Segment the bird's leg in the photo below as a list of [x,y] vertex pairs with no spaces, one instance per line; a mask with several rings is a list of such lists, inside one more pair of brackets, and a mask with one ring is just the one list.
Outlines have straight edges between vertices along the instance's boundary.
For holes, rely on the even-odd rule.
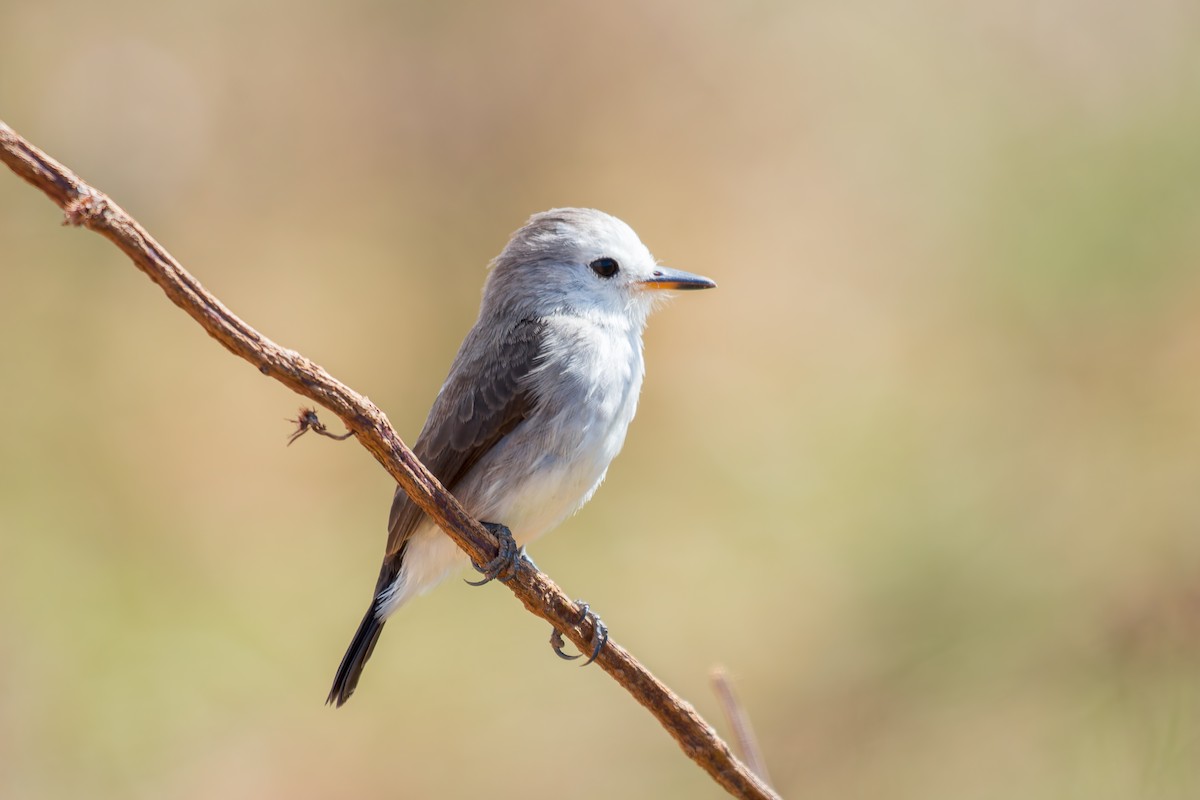
[[[580,616],[576,624],[580,625],[591,618],[593,633],[590,643],[592,648],[590,656],[581,666],[586,666],[596,659],[608,640],[608,629],[597,614],[591,611],[589,605],[582,601],[575,601],[580,608]],[[555,628],[551,633],[550,642],[555,653],[564,660],[573,660],[578,658],[583,654],[568,655],[561,651],[565,644],[562,634]]]
[[464,581],[472,586],[480,586],[497,579],[504,583],[511,581],[516,575],[519,568],[523,553],[517,546],[511,532],[506,526],[497,523],[481,522],[483,526],[499,540],[499,550],[497,556],[482,566],[472,561],[472,566],[484,576],[481,580],[473,582],[469,581]]

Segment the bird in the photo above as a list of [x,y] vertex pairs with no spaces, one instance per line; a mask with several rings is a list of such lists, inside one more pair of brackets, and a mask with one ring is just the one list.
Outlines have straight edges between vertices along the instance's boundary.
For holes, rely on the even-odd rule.
[[[462,342],[412,451],[471,514],[501,539],[501,555],[488,566],[473,565],[488,579],[508,576],[527,544],[560,524],[592,498],[623,444],[636,409],[645,371],[642,335],[649,315],[671,291],[715,288],[711,279],[660,265],[628,224],[602,211],[585,208],[558,208],[532,215],[489,265],[478,318]],[[341,706],[351,697],[388,618],[408,600],[422,594],[471,561],[397,485],[389,516],[387,545],[371,602],[338,668],[326,703]]]

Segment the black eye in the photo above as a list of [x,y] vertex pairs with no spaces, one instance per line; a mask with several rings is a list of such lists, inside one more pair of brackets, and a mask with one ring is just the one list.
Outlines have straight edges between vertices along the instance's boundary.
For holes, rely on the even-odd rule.
[[598,275],[604,278],[612,278],[619,270],[619,265],[617,261],[610,257],[600,257],[589,264],[590,268]]

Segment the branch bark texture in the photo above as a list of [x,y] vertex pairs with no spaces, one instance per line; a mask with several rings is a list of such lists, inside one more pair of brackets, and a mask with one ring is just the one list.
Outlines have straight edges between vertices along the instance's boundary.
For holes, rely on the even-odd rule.
[[[235,315],[186,271],[145,229],[114,202],[14,132],[0,120],[0,159],[30,184],[41,190],[66,213],[64,224],[85,227],[109,239],[176,304],[228,350],[255,366],[259,371],[334,413],[426,513],[478,564],[491,560],[498,552],[497,540],[464,510],[454,497],[429,473],[393,429],[384,413],[366,398],[340,382],[313,361],[268,339]],[[768,786],[735,757],[728,746],[690,704],[676,695],[611,638],[595,662],[659,720],[687,755],[733,796],[758,799],[778,798]],[[506,585],[531,613],[543,618],[583,651],[593,637],[590,622],[578,624],[580,609],[547,575],[534,569],[522,569]]]

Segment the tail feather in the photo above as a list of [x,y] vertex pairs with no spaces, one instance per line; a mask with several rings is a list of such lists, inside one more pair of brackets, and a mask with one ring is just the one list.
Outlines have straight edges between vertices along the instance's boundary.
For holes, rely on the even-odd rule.
[[354,691],[367,661],[371,656],[385,623],[376,616],[376,605],[373,601],[362,620],[339,666],[326,702],[340,708],[350,697]]
[[372,654],[383,628],[385,619],[381,617],[381,598],[388,597],[401,573],[407,542],[403,542],[396,553],[387,555],[382,563],[373,598],[339,666],[326,702],[340,708],[354,692],[366,663]]

